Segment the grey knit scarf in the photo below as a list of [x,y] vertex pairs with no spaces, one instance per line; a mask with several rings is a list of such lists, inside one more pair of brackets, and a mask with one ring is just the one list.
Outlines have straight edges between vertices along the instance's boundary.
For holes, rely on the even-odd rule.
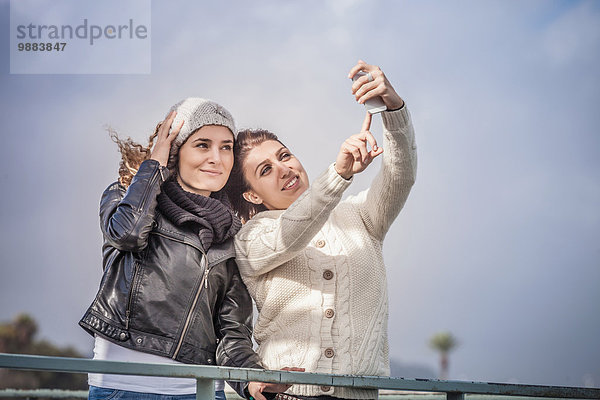
[[221,243],[234,236],[241,227],[241,222],[231,208],[228,197],[223,191],[213,193],[209,197],[185,191],[179,184],[176,179],[169,179],[162,186],[162,190],[158,197],[158,208],[164,216],[177,226],[190,226],[197,230],[203,248],[207,251],[213,243]]

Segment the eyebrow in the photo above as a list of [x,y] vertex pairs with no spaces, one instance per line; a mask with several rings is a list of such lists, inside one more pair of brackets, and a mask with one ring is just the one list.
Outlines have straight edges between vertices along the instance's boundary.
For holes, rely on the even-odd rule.
[[[212,142],[212,140],[207,138],[195,138],[192,143],[199,142]],[[231,139],[228,139],[221,141],[221,143],[233,143],[233,140]]]
[[[262,165],[268,162],[268,159],[266,159],[257,165],[257,166],[255,170],[255,176]],[[275,153],[275,155],[278,155],[283,151],[288,149],[284,146],[280,147]]]

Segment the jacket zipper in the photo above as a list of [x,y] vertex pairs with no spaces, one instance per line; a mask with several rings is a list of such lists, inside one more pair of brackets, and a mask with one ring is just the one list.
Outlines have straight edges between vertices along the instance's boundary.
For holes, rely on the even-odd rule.
[[133,276],[130,289],[127,303],[126,312],[125,330],[129,330],[130,317],[130,313],[133,295],[138,275],[138,271],[139,265],[136,261],[135,264]]
[[202,259],[201,263],[203,263],[205,267],[205,271],[201,282],[196,292],[193,303],[188,312],[182,333],[177,345],[174,353],[171,359],[176,359],[177,355],[178,355],[182,345],[185,336],[189,327],[191,320],[192,314],[195,308],[199,298],[201,292],[203,287],[206,288],[208,287],[208,282],[209,268],[207,258],[205,253],[202,249],[195,245],[176,238],[162,234],[158,232],[154,232],[152,233],[164,237],[193,247],[202,253]]
[[178,343],[176,349],[172,358],[176,359],[181,347],[189,326],[191,320],[192,314],[195,309],[201,292],[203,287],[206,288],[208,287],[208,278],[209,270],[205,254],[202,259],[205,266],[205,272],[201,282],[196,293],[194,300],[186,318],[186,320]]
[[202,256],[206,256],[204,250],[192,243],[186,242],[180,239],[172,237],[156,231],[152,231],[151,234],[155,234],[180,243],[191,246],[199,251],[204,255]]

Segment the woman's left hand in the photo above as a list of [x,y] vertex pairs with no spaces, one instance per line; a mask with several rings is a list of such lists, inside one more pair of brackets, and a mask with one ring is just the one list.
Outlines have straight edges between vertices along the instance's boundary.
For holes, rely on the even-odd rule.
[[383,101],[389,110],[395,110],[400,108],[404,105],[404,101],[396,92],[381,69],[377,66],[368,64],[361,60],[350,70],[348,76],[351,80],[357,72],[362,71],[371,75],[364,75],[353,82],[352,91],[356,99],[360,104],[364,104],[365,101],[375,97],[381,97]]
[[[292,386],[291,384],[280,384],[272,383],[254,382],[250,382],[248,386],[248,391],[252,397],[256,400],[266,400],[265,396],[263,396],[262,392],[275,393],[280,393],[284,392]],[[289,371],[303,372],[306,370],[304,368],[292,367],[285,367],[280,370]]]
[[[367,111],[360,134],[352,135],[342,144],[335,163],[335,169],[337,173],[345,179],[350,179],[353,175],[364,171],[370,165],[374,158],[382,154],[383,148],[377,146],[376,139],[369,130],[373,116]],[[367,144],[371,144],[371,150],[367,149]]]

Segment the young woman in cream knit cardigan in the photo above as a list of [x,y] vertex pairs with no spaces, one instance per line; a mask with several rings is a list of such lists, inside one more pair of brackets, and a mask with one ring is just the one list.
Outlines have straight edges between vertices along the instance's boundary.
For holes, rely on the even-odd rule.
[[[308,177],[300,162],[272,133],[262,130],[247,130],[239,133],[235,152],[236,160],[230,183],[230,195],[234,208],[246,223],[235,237],[236,258],[243,279],[259,310],[254,334],[263,363],[268,369],[278,369],[290,365],[302,367],[308,372],[389,376],[387,330],[388,308],[386,273],[382,253],[383,238],[404,204],[415,180],[417,162],[413,128],[406,106],[378,67],[360,61],[349,72],[350,79],[359,71],[369,73],[354,82],[352,91],[359,103],[380,95],[389,110],[382,113],[384,128],[382,148],[369,131],[371,115],[367,113],[361,132],[348,138],[342,145],[336,160],[309,186]],[[377,390],[322,386],[294,385],[286,393],[303,398],[342,398],[365,399],[377,398]],[[352,181],[352,176],[365,170],[373,159],[382,154],[383,159],[381,169],[370,188],[343,201],[341,196]]]

